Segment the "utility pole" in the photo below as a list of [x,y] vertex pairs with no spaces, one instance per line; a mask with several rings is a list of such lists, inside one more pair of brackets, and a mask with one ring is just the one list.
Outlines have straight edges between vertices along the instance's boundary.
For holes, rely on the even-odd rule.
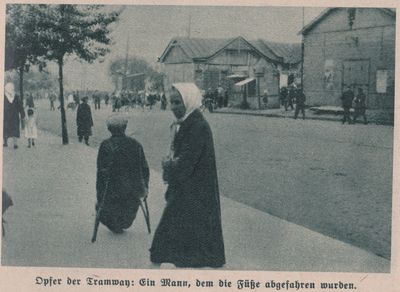
[[[301,90],[304,94],[304,36],[302,33],[301,50]],[[303,5],[302,10],[302,29],[304,29],[305,23],[305,8]]]
[[187,35],[188,33],[188,38],[192,37],[191,36],[191,14],[189,14],[188,25],[188,30]]
[[130,39],[129,35],[128,35],[126,47],[125,65],[125,69],[122,82],[122,88],[125,88],[126,90],[127,84],[128,66],[129,60],[129,43]]

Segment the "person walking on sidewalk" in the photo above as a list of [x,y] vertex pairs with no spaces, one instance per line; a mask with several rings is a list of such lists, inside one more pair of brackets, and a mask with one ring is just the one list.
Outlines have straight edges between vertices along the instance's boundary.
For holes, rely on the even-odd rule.
[[287,111],[287,103],[288,91],[286,86],[283,86],[280,90],[280,94],[279,98],[280,98],[281,105],[285,107],[285,111]]
[[296,92],[296,105],[294,119],[298,119],[297,118],[300,110],[302,112],[303,118],[304,120],[305,118],[305,105],[306,97],[302,89],[297,89]]
[[34,105],[34,99],[32,93],[28,93],[27,96],[26,103],[26,107],[28,108],[32,108],[36,107]]
[[25,136],[28,140],[28,148],[31,148],[31,146],[35,146],[35,139],[37,139],[37,116],[34,109],[30,107],[27,111],[27,118],[25,124]]
[[10,82],[5,85],[5,91],[4,104],[3,111],[4,109],[3,124],[3,147],[8,147],[8,138],[13,138],[13,146],[16,150],[18,147],[17,139],[20,138],[20,123],[25,117],[25,113],[22,102],[19,97],[19,96],[15,94],[14,87],[13,83]]
[[347,120],[350,125],[352,123],[350,115],[350,110],[352,106],[352,103],[354,98],[354,94],[352,90],[351,90],[349,86],[346,86],[346,88],[341,97],[343,110],[344,110],[344,115],[342,121],[343,125]]
[[95,90],[95,92],[93,94],[92,98],[94,102],[95,106],[95,110],[100,110],[101,101],[101,97],[97,90]]
[[202,94],[196,85],[192,83],[177,83],[173,85],[170,100],[171,109],[177,120],[171,126],[171,147],[169,156],[163,159],[163,179],[168,185],[165,196],[167,203],[161,219],[155,233],[150,251],[150,258],[152,263],[157,266],[163,263],[171,263],[178,267],[222,267],[225,263],[225,255],[221,221],[221,209],[213,138],[209,124],[204,118],[199,109],[202,103]]
[[92,134],[92,131],[93,121],[90,107],[87,102],[88,101],[88,97],[86,96],[82,98],[82,102],[78,107],[76,119],[77,125],[77,133],[79,141],[80,143],[84,137],[85,143],[87,145],[89,145],[89,136],[93,135]]
[[54,92],[50,92],[50,95],[48,96],[50,103],[50,111],[54,111],[55,109],[54,103],[57,98],[55,93]]
[[110,229],[114,233],[121,233],[132,225],[140,205],[140,199],[147,196],[150,175],[148,166],[142,146],[138,141],[125,135],[125,131],[127,126],[127,119],[123,117],[114,115],[108,118],[107,123],[107,127],[111,134],[111,137],[103,141],[100,146],[97,159],[97,176],[96,185],[97,195],[96,212],[100,207],[100,222]]
[[293,102],[295,98],[297,88],[296,88],[295,84],[292,84],[289,89],[286,100],[285,107],[285,111],[287,111],[288,107],[290,107],[292,111],[294,109]]
[[367,124],[366,109],[366,96],[364,93],[362,88],[358,88],[358,93],[354,100],[355,106],[355,111],[353,121],[354,124],[359,116],[361,115],[362,116],[364,120],[364,124]]
[[166,110],[167,106],[167,99],[164,92],[162,92],[161,96],[160,100],[161,98],[161,104],[160,109],[164,111]]

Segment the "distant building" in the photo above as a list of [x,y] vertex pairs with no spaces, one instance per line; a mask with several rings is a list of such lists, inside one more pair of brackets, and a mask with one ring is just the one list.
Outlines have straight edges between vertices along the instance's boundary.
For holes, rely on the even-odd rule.
[[347,84],[356,93],[358,89],[362,87],[367,96],[367,104],[369,108],[393,108],[394,101],[395,51],[395,33],[396,15],[395,10],[383,8],[328,8],[302,29],[304,46],[303,83],[304,91],[307,97],[307,103],[311,105],[341,105],[340,97]]
[[288,81],[300,80],[301,46],[300,44],[276,43],[261,40],[249,41],[241,37],[227,39],[173,38],[159,59],[159,62],[163,64],[163,70],[165,74],[164,84],[165,88],[170,88],[171,84],[177,82],[195,82],[200,89],[206,90],[210,89],[215,90],[219,85],[228,91],[230,104],[240,104],[245,97],[253,108],[258,108],[258,97],[267,89],[269,98],[268,107],[274,107],[279,106],[278,96],[280,86],[286,85]]
[[135,73],[129,74],[129,72],[125,74],[118,72],[117,71],[114,75],[115,91],[126,90],[137,92],[145,89],[145,77],[146,77],[144,73]]

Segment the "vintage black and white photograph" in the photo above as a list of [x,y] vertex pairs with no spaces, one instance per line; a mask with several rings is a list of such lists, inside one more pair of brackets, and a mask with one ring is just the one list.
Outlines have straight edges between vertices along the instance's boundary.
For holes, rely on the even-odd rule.
[[392,260],[392,201],[395,94],[396,9],[392,7],[214,6],[164,5],[26,4],[8,3],[5,9],[4,78],[1,266],[127,269],[193,269],[247,271],[390,273]]

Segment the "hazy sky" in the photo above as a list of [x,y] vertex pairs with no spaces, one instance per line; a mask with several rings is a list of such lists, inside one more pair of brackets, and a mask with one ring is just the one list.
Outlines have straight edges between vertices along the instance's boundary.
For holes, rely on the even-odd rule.
[[[83,84],[90,88],[105,89],[109,90],[113,89],[107,70],[109,62],[119,56],[125,56],[128,37],[129,39],[129,55],[141,57],[154,64],[162,53],[173,36],[188,36],[190,22],[190,37],[195,38],[226,38],[240,36],[250,39],[260,38],[278,42],[300,42],[301,38],[298,34],[302,27],[303,8],[297,7],[273,7],[263,6],[259,7],[183,6],[145,6],[133,5],[126,6],[118,23],[113,25],[111,53],[106,56],[104,62],[91,64],[80,63],[69,60],[66,65],[65,77],[69,85],[79,90]],[[321,12],[324,8],[305,8],[304,15],[305,25]]]

